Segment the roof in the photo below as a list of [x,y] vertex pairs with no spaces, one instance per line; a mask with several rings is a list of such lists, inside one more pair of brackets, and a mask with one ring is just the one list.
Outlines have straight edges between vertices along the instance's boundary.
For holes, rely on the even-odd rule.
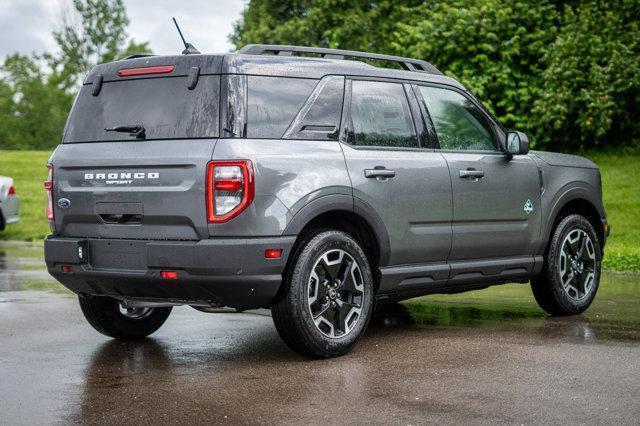
[[341,75],[401,79],[411,81],[421,81],[436,82],[451,85],[463,89],[462,85],[452,78],[439,74],[377,67],[360,61],[307,57],[271,55],[255,55],[235,53],[225,55],[222,67],[224,73],[306,78],[320,79],[326,75]]
[[[98,65],[92,69],[85,80],[85,84],[91,84],[99,75],[103,75],[103,82],[121,80],[117,73],[120,69],[170,65],[176,66],[171,76],[187,76],[193,67],[199,67],[199,74],[240,74],[319,79],[327,75],[343,75],[359,77],[390,78],[411,81],[420,81],[441,83],[464,89],[458,81],[443,75],[428,62],[399,57],[333,49],[304,48],[303,52],[307,53],[309,49],[330,53],[320,53],[318,57],[298,56],[287,54],[263,54],[275,47],[270,45],[262,45],[244,51],[257,53],[200,54],[155,56],[134,56],[118,61]],[[349,56],[397,62],[407,69],[397,69],[377,67],[359,60],[335,59]],[[297,48],[297,46],[275,46],[277,48]],[[138,76],[135,78],[152,78],[157,76]]]

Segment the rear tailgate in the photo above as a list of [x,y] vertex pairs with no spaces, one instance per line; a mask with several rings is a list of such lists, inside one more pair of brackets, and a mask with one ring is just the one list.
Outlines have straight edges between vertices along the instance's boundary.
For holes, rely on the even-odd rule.
[[[196,240],[208,237],[205,191],[206,165],[210,159],[219,133],[220,73],[221,57],[208,55],[184,55],[137,58],[97,66],[88,75],[75,101],[66,126],[63,141],[52,156],[53,172],[53,189],[54,231],[61,236],[87,238]],[[133,127],[145,130],[140,135],[121,130]]]
[[205,192],[206,163],[210,160],[216,139],[203,140],[171,140],[136,142],[105,142],[90,144],[64,144],[58,148],[52,160],[54,167],[54,216],[56,232],[63,236],[76,237],[188,240],[208,238]]

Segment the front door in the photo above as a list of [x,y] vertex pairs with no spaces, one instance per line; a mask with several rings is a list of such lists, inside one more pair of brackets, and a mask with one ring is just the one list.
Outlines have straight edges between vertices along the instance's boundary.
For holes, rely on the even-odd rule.
[[[498,140],[505,136],[484,111],[469,98],[461,93],[448,88],[432,86],[419,86],[419,91],[435,128],[441,152],[447,161],[451,178],[453,193],[452,249],[449,258],[450,262],[469,260],[527,257],[532,260],[541,225],[540,184],[536,163],[528,156],[509,156],[502,152]],[[506,259],[501,259],[497,264],[504,264]],[[487,268],[491,269],[493,265],[487,261]]]

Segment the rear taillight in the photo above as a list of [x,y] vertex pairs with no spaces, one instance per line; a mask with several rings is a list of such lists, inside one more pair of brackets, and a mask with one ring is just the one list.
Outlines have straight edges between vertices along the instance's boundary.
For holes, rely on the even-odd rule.
[[8,195],[14,195],[16,194],[14,186],[12,186],[9,188]]
[[47,164],[48,171],[48,175],[47,179],[44,183],[44,187],[47,192],[47,197],[48,197],[46,206],[45,210],[47,218],[50,222],[54,222],[53,198],[52,190],[53,190],[53,164]]
[[253,201],[255,188],[253,168],[251,161],[247,160],[238,160],[234,161],[212,161],[207,165],[206,190],[207,213],[208,223],[218,223],[225,222],[237,216]]

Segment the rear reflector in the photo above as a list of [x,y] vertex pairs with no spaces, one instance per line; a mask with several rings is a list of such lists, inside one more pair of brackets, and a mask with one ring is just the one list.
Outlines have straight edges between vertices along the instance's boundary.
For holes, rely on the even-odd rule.
[[14,186],[12,186],[9,188],[8,195],[15,195],[15,190]]
[[64,273],[70,273],[74,272],[74,267],[71,265],[61,265],[61,271]]
[[178,272],[176,271],[161,271],[160,273],[160,277],[164,279],[177,279],[178,277]]
[[282,253],[282,249],[266,249],[265,252],[265,258],[268,259],[278,259],[281,257]]
[[53,196],[52,192],[53,186],[53,164],[47,164],[48,171],[48,175],[47,179],[44,183],[44,187],[47,192],[47,203],[45,209],[45,213],[47,218],[50,223],[54,221]]
[[125,77],[141,75],[160,74],[171,73],[175,68],[172,64],[167,66],[157,66],[140,68],[136,68],[124,69],[118,70],[118,77]]

